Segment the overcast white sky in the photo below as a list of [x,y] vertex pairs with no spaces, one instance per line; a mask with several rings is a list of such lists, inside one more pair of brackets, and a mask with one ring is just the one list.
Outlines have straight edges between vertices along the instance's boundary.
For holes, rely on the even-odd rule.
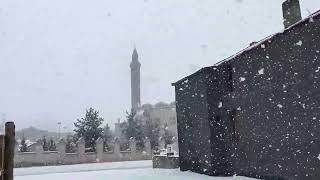
[[[174,100],[174,89],[172,83],[204,66],[213,64],[245,47],[251,42],[259,40],[271,34],[283,30],[281,4],[283,0],[97,0],[0,0],[0,113],[6,114],[7,120],[15,120],[18,129],[32,125],[38,127],[53,130],[57,130],[57,122],[61,121],[72,131],[72,122],[83,115],[86,108],[92,106],[100,111],[107,122],[112,123],[120,116],[124,120],[126,110],[130,109],[130,72],[129,65],[133,48],[136,44],[142,65],[141,69],[142,97],[142,103],[164,101],[169,102]],[[301,0],[301,6],[304,17],[320,8],[320,0]]]

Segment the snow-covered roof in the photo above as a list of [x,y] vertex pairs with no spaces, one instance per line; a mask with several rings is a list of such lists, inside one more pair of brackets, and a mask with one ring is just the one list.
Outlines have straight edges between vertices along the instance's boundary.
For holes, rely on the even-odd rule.
[[262,44],[275,38],[286,33],[292,29],[307,21],[310,22],[316,17],[319,17],[320,15],[320,10],[312,14],[306,18],[290,26],[282,31],[275,34],[269,36],[257,42],[250,44],[250,46],[229,57],[217,63],[212,66],[202,68],[194,73],[174,83],[172,83],[173,87],[176,84],[184,81],[190,77],[196,75],[205,71],[206,70],[217,67],[218,66],[235,58],[243,54],[244,53],[249,51],[253,49],[262,45]]
[[279,35],[284,34],[292,29],[297,26],[307,21],[309,21],[315,17],[320,16],[320,10],[318,11],[304,19],[290,26],[283,31],[269,36],[253,44],[246,48],[231,56],[215,64],[215,66],[217,66],[232,59],[233,59],[238,56],[242,54],[255,48],[260,46],[267,41],[268,41],[278,36]]

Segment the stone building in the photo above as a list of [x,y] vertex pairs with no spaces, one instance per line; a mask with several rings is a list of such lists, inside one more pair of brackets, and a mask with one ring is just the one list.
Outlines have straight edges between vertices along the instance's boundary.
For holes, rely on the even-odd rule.
[[240,175],[268,179],[320,179],[320,80],[320,10],[302,21],[301,19],[299,0],[288,0],[283,4],[284,24],[286,28],[283,32],[273,35],[253,44],[242,51],[210,67],[206,67],[191,75],[175,83],[179,144],[180,168],[183,172],[188,170],[209,175],[224,176]]
[[125,127],[123,122],[120,121],[120,117],[117,122],[118,123],[113,124],[115,125],[114,134],[114,136],[120,138],[121,141],[123,142],[127,140],[123,132],[124,131],[124,127]]
[[[158,125],[160,129],[159,136],[160,134],[160,141],[161,141],[161,137],[165,137],[166,135],[165,134],[166,132],[173,136],[173,140],[174,142],[177,138],[177,128],[176,109],[175,104],[174,102],[169,104],[161,102],[158,103],[154,105],[148,104],[146,104],[142,105],[136,116],[136,118],[140,119],[144,123],[146,123],[146,121],[150,121],[155,124],[159,124]],[[174,150],[178,150],[176,145]],[[158,142],[162,144],[163,142]],[[163,145],[159,146],[163,147]]]

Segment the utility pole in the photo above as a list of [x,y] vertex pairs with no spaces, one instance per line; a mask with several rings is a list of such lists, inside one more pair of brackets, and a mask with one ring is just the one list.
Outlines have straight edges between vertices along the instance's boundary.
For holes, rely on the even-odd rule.
[[61,124],[63,123],[59,122],[57,123],[58,125],[58,140],[60,140],[61,130]]
[[13,180],[14,178],[13,174],[14,162],[15,143],[15,126],[14,122],[7,122],[5,125],[5,142],[4,161],[4,180]]

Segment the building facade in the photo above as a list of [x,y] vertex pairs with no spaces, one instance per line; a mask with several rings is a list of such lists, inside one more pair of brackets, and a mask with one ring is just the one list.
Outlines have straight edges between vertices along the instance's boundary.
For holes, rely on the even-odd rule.
[[[184,171],[189,170],[200,173],[217,176],[231,176],[235,174],[240,175],[268,179],[320,179],[320,76],[320,11],[305,19],[290,25],[281,33],[276,34],[254,44],[248,48],[225,60],[211,67],[207,67],[175,83],[179,143],[180,169]],[[292,0],[293,4],[298,2],[296,0]]]
[[[175,151],[178,151],[177,138],[177,127],[176,110],[175,103],[171,103],[169,104],[161,102],[154,105],[149,104],[145,104],[140,107],[137,111],[135,118],[144,126],[147,122],[148,121],[153,124],[157,124],[159,128],[159,136],[160,138],[158,143],[159,143],[160,148],[164,148],[165,145],[162,138],[160,137],[164,137],[168,135],[166,133],[173,137],[172,138],[173,146]],[[125,124],[126,123],[119,120],[118,121],[115,125],[115,133],[114,131],[115,136],[120,138],[123,142],[127,139],[124,133]]]
[[141,119],[143,121],[144,125],[148,120],[155,124],[158,124],[160,128],[160,137],[166,136],[165,135],[165,131],[171,132],[169,133],[177,138],[177,127],[176,110],[175,103],[171,103],[169,104],[161,102],[158,103],[154,105],[148,104],[143,104],[141,108],[138,112],[137,118]]

